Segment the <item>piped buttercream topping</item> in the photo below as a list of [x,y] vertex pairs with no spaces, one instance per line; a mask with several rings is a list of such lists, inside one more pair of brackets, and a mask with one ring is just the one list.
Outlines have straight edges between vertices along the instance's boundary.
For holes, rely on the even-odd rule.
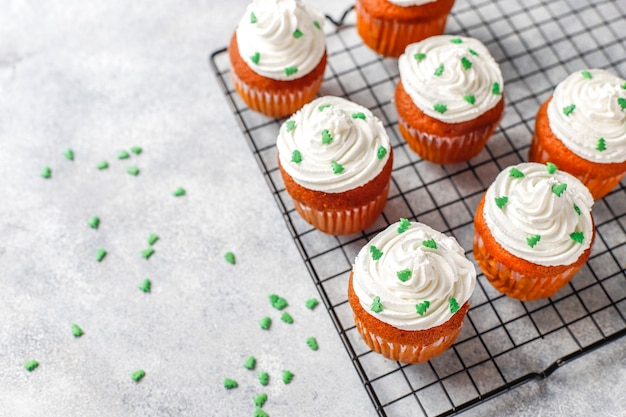
[[438,0],[387,0],[388,2],[401,7],[419,6],[424,4],[436,2]]

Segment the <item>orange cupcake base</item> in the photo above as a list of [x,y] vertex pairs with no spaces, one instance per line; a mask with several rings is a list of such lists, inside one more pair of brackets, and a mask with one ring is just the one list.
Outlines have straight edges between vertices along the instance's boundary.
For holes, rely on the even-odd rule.
[[327,53],[325,52],[322,58],[315,68],[308,74],[300,78],[284,81],[271,79],[255,73],[242,58],[239,52],[235,33],[232,37],[228,50],[231,66],[231,78],[236,91],[249,108],[270,117],[284,117],[294,113],[307,103],[314,99],[321,86],[327,61]]
[[580,157],[568,149],[562,141],[555,136],[550,127],[547,112],[547,108],[551,97],[540,108],[536,117],[535,132],[532,139],[529,151],[529,161],[541,163],[552,162],[560,169],[577,177],[585,184],[596,200],[600,199],[609,193],[626,175],[626,162],[602,164],[593,162]]
[[391,360],[406,363],[423,363],[442,353],[452,345],[460,333],[465,316],[469,308],[468,301],[446,322],[438,326],[425,330],[405,331],[383,322],[367,312],[362,306],[353,289],[353,277],[351,272],[349,280],[348,299],[354,314],[354,318],[357,329],[365,342],[372,350]]
[[424,39],[428,37],[444,33],[447,19],[455,0],[443,0],[418,6],[401,7],[383,0],[357,0],[355,3],[357,31],[365,44],[380,55],[397,58],[404,52],[407,45]]
[[[587,261],[591,252],[591,246],[579,256],[576,262],[570,265],[558,266],[541,266],[512,255],[496,242],[484,219],[483,212],[485,197],[484,195],[477,209],[474,221],[475,231],[473,246],[473,255],[478,265],[489,282],[500,292],[510,297],[523,301],[531,301],[551,297],[570,281],[575,274]],[[592,241],[595,237],[595,229]]]
[[496,106],[475,119],[464,122],[451,124],[442,122],[423,113],[414,103],[400,81],[396,87],[395,96],[395,101],[399,119],[398,124],[399,131],[411,149],[423,159],[438,164],[450,164],[468,161],[480,152],[499,124],[504,111],[504,96]]

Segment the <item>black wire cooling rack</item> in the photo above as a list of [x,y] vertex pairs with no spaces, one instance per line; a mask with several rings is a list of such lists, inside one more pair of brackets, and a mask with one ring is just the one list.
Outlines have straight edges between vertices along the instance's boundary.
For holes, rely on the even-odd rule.
[[347,300],[347,285],[352,262],[360,248],[377,233],[401,217],[418,220],[455,237],[465,249],[472,248],[473,214],[484,191],[502,168],[526,160],[536,113],[541,103],[550,96],[555,85],[570,73],[587,68],[605,68],[617,74],[626,75],[626,2],[606,0],[527,0],[523,1],[457,0],[449,18],[446,33],[475,37],[484,43],[501,66],[505,82],[504,92],[507,105],[501,125],[480,154],[467,163],[441,167],[421,160],[403,141],[397,129],[397,115],[391,98],[399,77],[396,60],[378,57],[362,43],[354,27],[351,9],[327,26],[328,65],[320,94],[342,96],[370,108],[386,126],[394,151],[394,167],[387,206],[377,223],[360,234],[343,237],[329,236],[315,230],[300,218],[286,193],[278,168],[275,141],[282,120],[268,118],[248,109],[236,93],[230,79],[228,56],[225,49],[214,52],[209,59],[226,97],[275,198],[288,227],[363,384],[380,416],[452,415],[528,381],[545,378],[562,364],[626,335],[626,193],[625,181],[592,207],[598,233],[590,259],[569,284],[550,299],[523,303],[499,294],[480,273],[463,331],[452,348],[426,364],[408,365],[392,362],[369,350],[357,332]]

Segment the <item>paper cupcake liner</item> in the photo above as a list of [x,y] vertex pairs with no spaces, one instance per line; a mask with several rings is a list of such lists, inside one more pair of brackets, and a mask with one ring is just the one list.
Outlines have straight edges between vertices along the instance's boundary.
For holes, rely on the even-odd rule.
[[355,6],[357,19],[356,24],[357,31],[365,44],[373,50],[378,53],[385,56],[398,58],[404,52],[407,45],[424,39],[431,36],[443,34],[448,16],[448,12],[432,19],[428,19],[404,22],[374,17],[367,12],[357,0]]
[[[626,172],[615,176],[606,176],[601,169],[592,169],[591,167],[583,174],[576,172],[569,172],[573,175],[580,179],[593,195],[594,200],[599,200],[610,192],[625,177]],[[552,162],[559,166],[559,159],[550,153],[548,148],[544,147],[540,138],[535,134],[532,139],[529,151],[529,161],[543,163]]]
[[382,337],[367,329],[364,323],[355,315],[354,318],[356,326],[361,336],[365,342],[373,351],[381,354],[389,359],[405,363],[420,363],[425,362],[442,353],[452,345],[460,333],[462,326],[462,320],[459,327],[442,336],[434,342],[429,344],[403,344],[391,341]]
[[467,161],[479,153],[498,125],[499,120],[494,123],[488,125],[484,125],[463,135],[451,137],[438,136],[417,130],[410,126],[400,114],[399,116],[399,129],[403,137],[411,149],[419,155],[422,159],[439,164],[450,164],[463,162]]
[[245,83],[237,75],[235,71],[231,71],[231,77],[235,88],[242,99],[250,109],[257,111],[271,117],[282,117],[291,115],[307,103],[314,99],[321,86],[323,79],[323,72],[309,84],[299,89],[295,90],[289,89],[263,90]]
[[295,208],[303,219],[312,225],[317,229],[325,233],[335,235],[347,235],[355,233],[365,229],[374,223],[380,215],[385,207],[389,188],[389,184],[387,184],[379,195],[375,199],[364,205],[348,209],[340,210],[319,210],[312,208],[301,201],[292,198]]
[[524,274],[510,268],[504,264],[498,259],[488,252],[484,244],[483,236],[477,231],[474,236],[473,253],[475,259],[485,276],[498,291],[513,298],[523,301],[529,301],[551,297],[567,284],[584,263],[573,266],[560,273],[549,275],[532,275]]

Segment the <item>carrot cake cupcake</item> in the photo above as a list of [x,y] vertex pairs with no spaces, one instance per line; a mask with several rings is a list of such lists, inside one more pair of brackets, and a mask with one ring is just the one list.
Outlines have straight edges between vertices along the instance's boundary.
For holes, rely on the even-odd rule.
[[291,114],[314,98],[322,83],[327,59],[325,37],[322,28],[325,17],[299,0],[254,0],[248,7],[231,39],[228,51],[231,64],[231,76],[236,90],[246,104],[252,109],[271,117],[283,117]]
[[447,19],[455,0],[356,0],[355,6],[356,10],[356,28],[364,43],[374,51],[384,56],[397,57],[401,55],[408,44],[419,41],[431,36],[439,35],[444,32]]
[[475,39],[457,36],[442,35],[432,37],[410,45],[399,59],[400,80],[395,91],[395,101],[399,119],[398,127],[408,146],[424,159],[434,163],[447,164],[467,161],[479,153],[500,122],[504,110],[503,79],[499,66],[482,43]]
[[293,201],[295,208],[304,219],[322,232],[337,235],[353,234],[370,226],[382,212],[386,202],[392,167],[392,152],[388,136],[382,124],[368,109],[342,98],[326,95],[310,102],[281,125],[277,141],[279,167],[287,191]]
[[587,186],[595,199],[600,199],[610,192],[626,174],[626,81],[602,69],[591,69],[573,73],[557,85],[553,95],[540,107],[536,119],[535,131],[529,152],[529,160],[542,163],[550,161],[577,177]]
[[516,299],[527,301],[550,297],[565,285],[589,258],[595,233],[591,209],[594,200],[587,188],[575,177],[558,169],[552,162],[545,165],[530,162],[508,167],[498,174],[494,182],[490,185],[478,206],[475,217],[474,257],[485,276],[498,291]]
[[349,280],[348,297],[358,331],[370,348],[392,360],[407,363],[424,362],[443,352],[451,346],[460,332],[476,282],[476,271],[474,265],[465,255],[463,249],[453,237],[449,237],[421,223],[401,219],[374,237],[357,255]]

